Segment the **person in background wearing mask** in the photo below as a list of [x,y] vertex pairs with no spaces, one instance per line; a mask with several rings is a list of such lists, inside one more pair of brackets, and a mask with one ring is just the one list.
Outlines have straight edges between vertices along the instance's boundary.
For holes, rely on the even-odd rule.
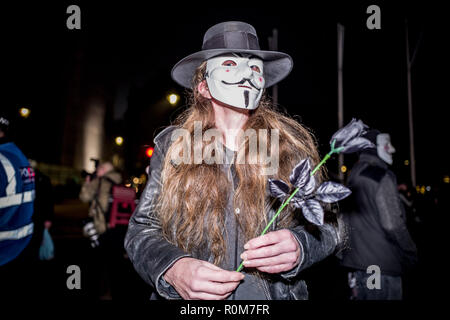
[[[394,162],[392,156],[395,151],[388,133],[382,133],[374,128],[366,133],[365,137],[374,143],[378,148],[366,149],[359,154],[359,160],[352,169],[348,179],[348,186],[351,190],[352,194],[345,203],[343,209],[343,217],[348,230],[348,248],[343,253],[341,265],[349,270],[348,276],[349,284],[352,292],[351,299],[360,300],[402,300],[402,276],[417,260],[416,246],[412,240],[406,226],[405,212],[398,195],[396,176],[388,167]],[[380,271],[379,283],[373,275],[373,271],[367,272],[369,266]]]

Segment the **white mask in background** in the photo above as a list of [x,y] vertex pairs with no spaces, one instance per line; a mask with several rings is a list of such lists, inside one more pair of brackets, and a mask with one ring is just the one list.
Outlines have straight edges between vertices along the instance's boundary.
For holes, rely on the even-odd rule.
[[393,161],[392,154],[395,153],[395,149],[392,145],[391,142],[390,135],[386,133],[381,133],[376,136],[377,142],[377,152],[379,157],[384,161],[390,165],[392,165]]
[[211,58],[207,60],[206,73],[206,79],[211,96],[215,99],[221,102],[234,107],[251,110],[256,109],[263,92],[265,81],[263,74],[263,60],[256,58],[248,58],[235,55],[228,55]]

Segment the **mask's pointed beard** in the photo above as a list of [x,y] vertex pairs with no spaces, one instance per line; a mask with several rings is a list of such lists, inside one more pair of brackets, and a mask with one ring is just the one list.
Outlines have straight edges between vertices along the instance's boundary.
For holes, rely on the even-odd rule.
[[244,91],[245,106],[247,109],[249,102],[249,91],[247,90]]

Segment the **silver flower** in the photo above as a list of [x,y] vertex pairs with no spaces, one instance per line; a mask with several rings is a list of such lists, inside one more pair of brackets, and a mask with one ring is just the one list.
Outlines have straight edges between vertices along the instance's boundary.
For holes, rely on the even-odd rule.
[[361,120],[357,120],[353,118],[350,123],[345,126],[334,133],[330,141],[332,148],[336,149],[340,153],[351,153],[359,151],[363,149],[370,148],[377,148],[372,142],[367,139],[362,137],[367,131],[368,126],[364,124]]

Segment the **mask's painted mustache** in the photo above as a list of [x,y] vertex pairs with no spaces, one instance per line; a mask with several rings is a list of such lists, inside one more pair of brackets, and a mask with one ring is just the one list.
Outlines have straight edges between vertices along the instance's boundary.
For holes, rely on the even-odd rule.
[[259,91],[262,89],[256,87],[252,82],[251,80],[247,78],[243,78],[241,81],[233,83],[225,82],[227,81],[222,80],[222,84],[223,83],[227,85],[242,85],[246,82],[247,82],[255,89]]

